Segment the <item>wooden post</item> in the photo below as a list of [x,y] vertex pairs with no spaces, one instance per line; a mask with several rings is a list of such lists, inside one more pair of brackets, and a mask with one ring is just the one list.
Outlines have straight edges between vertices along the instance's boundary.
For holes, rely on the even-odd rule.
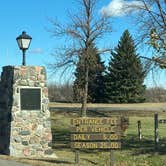
[[142,138],[142,134],[141,121],[136,122],[138,123],[138,135],[140,141]]
[[110,166],[114,166],[114,151],[112,149],[110,152]]
[[79,150],[76,150],[75,153],[75,164],[78,164],[79,166]]
[[155,143],[155,150],[159,149],[158,148],[159,137],[158,124],[158,115],[159,114],[155,113],[154,118],[154,131],[155,141],[154,139]]

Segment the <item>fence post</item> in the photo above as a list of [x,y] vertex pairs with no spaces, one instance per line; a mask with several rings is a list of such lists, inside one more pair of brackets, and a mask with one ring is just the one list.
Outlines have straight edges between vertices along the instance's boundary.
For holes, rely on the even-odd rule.
[[110,152],[110,166],[114,166],[114,151],[112,149]]
[[158,148],[159,137],[158,124],[158,115],[159,114],[155,113],[154,118],[154,128],[155,142],[155,150],[159,149]]
[[79,150],[76,150],[75,153],[75,164],[79,165],[79,161],[80,163],[79,158]]
[[142,134],[141,121],[140,120],[136,123],[138,123],[138,135],[140,141],[142,138]]

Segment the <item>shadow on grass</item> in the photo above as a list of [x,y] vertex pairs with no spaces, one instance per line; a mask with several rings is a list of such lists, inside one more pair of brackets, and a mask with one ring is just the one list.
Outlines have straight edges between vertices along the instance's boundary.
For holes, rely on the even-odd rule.
[[92,161],[86,158],[81,158],[84,160],[94,165],[97,165],[97,162]]
[[123,138],[122,143],[122,149],[127,150],[131,150],[133,154],[133,155],[148,154],[152,154],[150,155],[157,153],[161,154],[162,155],[166,154],[166,139],[161,139],[159,142],[157,147],[155,147],[154,139],[153,141],[151,138],[147,139],[144,139],[140,140],[136,137],[138,136],[132,135],[128,135],[128,136]]
[[51,163],[62,164],[74,164],[74,162],[67,161],[63,160],[53,159],[29,159],[27,160],[39,161]]
[[70,148],[70,131],[68,130],[62,130],[52,129],[52,148],[56,149],[69,148]]
[[[153,140],[150,138],[139,140],[136,135],[129,135],[125,137],[123,137],[122,142],[122,150],[129,150],[131,151],[133,155],[148,154],[152,155],[156,153],[158,153],[162,155],[165,155],[166,153],[166,139],[161,139],[160,138],[157,149],[156,147],[155,149],[155,145],[154,140]],[[70,131],[68,130],[64,131],[60,130],[53,130],[53,143],[52,147],[55,149],[70,149]],[[98,149],[97,151],[93,150],[81,150],[82,152],[91,153],[98,152]]]

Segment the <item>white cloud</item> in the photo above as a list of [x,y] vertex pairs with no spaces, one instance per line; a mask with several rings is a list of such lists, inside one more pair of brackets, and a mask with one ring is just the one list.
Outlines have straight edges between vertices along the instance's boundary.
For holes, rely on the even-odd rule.
[[134,1],[117,0],[116,0],[112,0],[107,6],[102,7],[102,9],[100,11],[101,14],[106,17],[112,17],[123,16],[125,15],[136,11],[140,9],[138,8],[143,8],[143,3],[139,1],[134,0]]
[[29,51],[31,52],[29,53],[34,54],[43,54],[43,50],[40,48],[35,48]]

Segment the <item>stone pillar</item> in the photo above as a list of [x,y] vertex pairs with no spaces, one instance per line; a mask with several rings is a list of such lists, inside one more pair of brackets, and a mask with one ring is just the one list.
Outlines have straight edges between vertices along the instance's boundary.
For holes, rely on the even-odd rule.
[[16,67],[12,66],[5,66],[2,71],[0,85],[0,149],[1,153],[8,154],[12,156],[21,157],[43,157],[52,154],[51,145],[52,137],[51,130],[50,117],[50,113],[48,107],[48,90],[46,86],[46,72],[44,67],[36,66],[20,66]]

